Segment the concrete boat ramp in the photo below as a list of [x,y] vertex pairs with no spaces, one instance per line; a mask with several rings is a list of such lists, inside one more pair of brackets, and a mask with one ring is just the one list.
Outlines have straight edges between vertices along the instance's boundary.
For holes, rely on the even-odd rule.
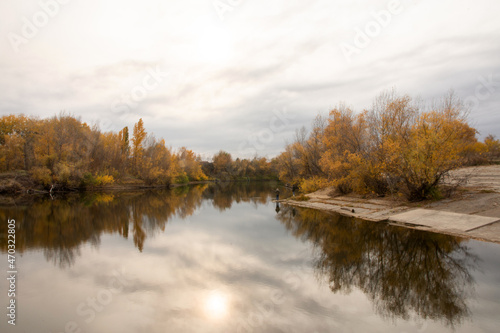
[[414,209],[396,215],[390,216],[388,220],[394,222],[415,226],[426,227],[445,231],[462,233],[471,231],[491,224],[500,221],[500,219],[491,217],[464,214],[426,209]]
[[[337,197],[329,200],[319,200],[316,198],[312,198],[308,201],[280,200],[281,203],[302,207],[316,209],[328,212],[333,212],[369,221],[388,223],[392,225],[468,238],[473,238],[479,240],[500,243],[500,218],[497,211],[493,211],[491,215],[490,211],[459,213],[453,211],[439,210],[427,208],[414,208],[406,206],[401,206],[391,207],[386,201],[380,200],[359,200],[355,198]],[[494,199],[500,202],[500,195]],[[440,206],[439,209],[443,209],[450,208]],[[492,216],[483,216],[488,214]],[[487,194],[484,196],[492,196]]]
[[462,185],[458,194],[448,199],[412,204],[392,198],[376,198],[369,199],[356,196],[332,196],[333,188],[327,188],[308,194],[309,201],[296,201],[291,198],[279,201],[295,206],[305,207],[338,213],[370,221],[386,223],[416,229],[448,234],[468,238],[500,243],[500,165],[485,166],[462,168],[453,171],[450,180],[467,178],[467,182]]
[[281,203],[302,207],[316,209],[331,212],[375,222],[388,222],[389,224],[416,229],[447,234],[486,241],[500,243],[500,218],[430,209],[418,208],[413,208],[405,206],[401,206],[391,207],[385,200],[367,200],[348,197],[341,197],[331,198],[327,200],[323,198],[313,197],[308,201],[280,200]]

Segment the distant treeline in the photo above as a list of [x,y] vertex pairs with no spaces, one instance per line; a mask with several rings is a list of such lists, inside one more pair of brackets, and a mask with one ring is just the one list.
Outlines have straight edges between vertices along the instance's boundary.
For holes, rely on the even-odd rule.
[[373,193],[380,195],[402,193],[408,200],[419,200],[431,197],[440,197],[439,186],[450,170],[461,166],[479,164],[500,157],[500,142],[490,135],[483,142],[479,142],[476,137],[477,131],[468,123],[466,106],[451,93],[443,98],[440,102],[429,105],[413,100],[408,96],[399,96],[393,92],[386,92],[377,98],[370,109],[357,112],[342,104],[332,110],[326,119],[318,115],[312,125],[312,130],[308,133],[305,128],[298,130],[294,141],[286,146],[285,151],[277,157],[280,180],[299,184],[306,193],[327,186],[333,186],[342,194],[353,192],[366,194]]
[[108,185],[118,181],[127,183],[139,180],[149,185],[168,185],[174,183],[185,183],[191,181],[203,181],[211,178],[227,180],[240,179],[270,178],[271,164],[266,158],[240,159],[233,161],[229,153],[221,151],[213,157],[213,162],[202,162],[201,157],[185,147],[175,151],[167,146],[163,139],[156,139],[154,135],[147,133],[141,118],[134,126],[130,136],[128,126],[117,132],[104,132],[96,125],[90,126],[79,119],[67,114],[62,114],[46,119],[39,119],[22,115],[9,115],[0,118],[0,172],[25,170],[37,185],[48,187],[55,185],[64,188],[98,186]]
[[270,161],[264,157],[255,157],[252,159],[244,159],[236,158],[234,161],[230,153],[221,150],[212,157],[212,162],[202,161],[202,169],[204,173],[221,181],[238,180],[278,180],[278,175],[275,160]]

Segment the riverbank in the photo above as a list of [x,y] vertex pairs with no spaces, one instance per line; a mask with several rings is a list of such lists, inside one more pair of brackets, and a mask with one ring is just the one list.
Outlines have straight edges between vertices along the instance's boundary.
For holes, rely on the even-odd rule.
[[366,198],[356,195],[335,195],[332,188],[326,188],[306,195],[309,199],[305,201],[297,201],[290,198],[279,201],[285,204],[330,212],[334,212],[374,222],[381,222],[416,229],[493,242],[500,243],[500,165],[460,168],[452,173],[457,176],[468,176],[468,181],[459,187],[450,198],[437,201],[427,201],[415,203],[410,203],[397,196],[381,198]]
[[28,205],[32,203],[36,200],[45,196],[58,197],[66,195],[70,193],[96,193],[103,192],[112,194],[114,192],[131,192],[152,190],[173,189],[179,188],[187,186],[209,184],[223,184],[220,186],[225,186],[230,183],[264,182],[277,181],[273,179],[253,178],[235,179],[224,181],[215,178],[202,181],[194,181],[164,185],[150,185],[139,179],[129,176],[124,177],[116,181],[112,184],[108,184],[103,186],[65,187],[55,185],[51,193],[49,189],[36,184],[27,172],[23,171],[10,172],[0,173],[0,206],[5,206]]
[[[150,185],[141,180],[130,177],[125,177],[124,179],[117,181],[112,184],[108,184],[103,186],[91,186],[72,188],[64,187],[54,184],[54,192],[88,191],[126,190],[160,188],[167,188],[215,182],[213,180],[201,181],[194,181],[182,183],[176,183],[165,185]],[[8,172],[0,174],[0,195],[17,195],[27,193],[50,193],[47,189],[35,183],[28,173],[22,171],[17,172]]]
[[93,186],[69,188],[55,185],[52,192],[42,186],[36,184],[32,179],[27,172],[23,171],[0,173],[0,206],[8,206],[28,204],[40,196],[58,195],[67,193],[90,192],[112,192],[135,191],[139,191],[151,189],[162,189],[175,188],[190,185],[213,183],[213,180],[201,181],[195,181],[184,183],[178,183],[166,185],[151,185],[147,184],[141,180],[130,177],[126,177],[112,184],[108,184],[103,186]]

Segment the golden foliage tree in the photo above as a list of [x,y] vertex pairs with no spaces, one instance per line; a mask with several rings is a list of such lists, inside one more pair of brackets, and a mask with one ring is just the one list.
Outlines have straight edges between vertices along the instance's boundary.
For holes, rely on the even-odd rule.
[[134,174],[138,174],[142,166],[142,161],[144,150],[142,146],[145,139],[147,135],[142,118],[140,118],[138,122],[134,125],[133,131],[132,146],[133,170]]
[[186,148],[187,147],[182,147],[176,155],[178,161],[180,166],[186,174],[189,180],[194,181],[199,181],[206,180],[207,176],[203,172],[201,166],[201,158],[195,155],[193,151]]
[[324,131],[323,140],[325,151],[319,163],[327,175],[329,181],[333,183],[341,193],[346,193],[351,191],[356,182],[356,168],[362,165],[363,151],[365,147],[367,126],[366,125],[366,112],[356,115],[351,109],[342,104],[337,108],[333,109],[330,113],[328,121],[328,125]]
[[451,93],[444,98],[440,103],[428,106],[413,100],[408,96],[398,96],[394,91],[381,94],[375,101],[370,109],[357,113],[342,103],[330,112],[327,127],[313,126],[313,131],[307,136],[305,130],[298,131],[294,142],[286,146],[284,152],[276,158],[281,179],[285,181],[300,182],[304,189],[313,190],[327,184],[334,185],[341,194],[353,191],[364,193],[372,192],[383,195],[390,191],[399,191],[411,200],[419,200],[437,195],[440,182],[452,169],[464,165],[474,163],[489,144],[493,151],[495,145],[492,138],[485,144],[479,143],[476,138],[477,131],[468,124],[465,108],[458,98]]
[[54,185],[65,188],[99,186],[111,183],[130,172],[149,184],[167,185],[173,182],[183,182],[190,178],[194,180],[207,179],[201,170],[201,160],[190,150],[183,148],[179,155],[173,153],[167,148],[163,139],[158,141],[152,135],[148,137],[142,118],[135,124],[130,148],[128,126],[117,132],[102,132],[97,125],[90,127],[79,119],[61,112],[58,116],[41,120],[24,116],[9,115],[0,118],[0,171],[27,170],[38,184],[48,187]]
[[222,150],[213,156],[214,173],[219,177],[223,177],[229,179],[229,178],[233,171],[232,164],[233,160],[231,154]]

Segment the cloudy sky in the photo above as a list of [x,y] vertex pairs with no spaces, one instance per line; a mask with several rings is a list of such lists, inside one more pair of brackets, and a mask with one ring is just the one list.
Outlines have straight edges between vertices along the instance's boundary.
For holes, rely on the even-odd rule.
[[174,148],[185,146],[207,157],[222,148],[237,156],[246,157],[256,154],[272,157],[281,151],[286,140],[291,138],[296,128],[309,124],[318,113],[325,114],[340,102],[345,102],[359,111],[370,106],[373,99],[384,90],[395,88],[399,93],[430,100],[439,98],[452,88],[471,109],[470,118],[482,138],[490,132],[500,137],[500,2],[496,0],[407,0],[358,0],[354,1],[318,0],[251,0],[142,0],[1,0],[0,5],[0,115],[23,113],[43,117],[53,116],[63,110],[90,123],[99,123],[102,130],[118,130],[143,118],[147,131],[163,138]]

